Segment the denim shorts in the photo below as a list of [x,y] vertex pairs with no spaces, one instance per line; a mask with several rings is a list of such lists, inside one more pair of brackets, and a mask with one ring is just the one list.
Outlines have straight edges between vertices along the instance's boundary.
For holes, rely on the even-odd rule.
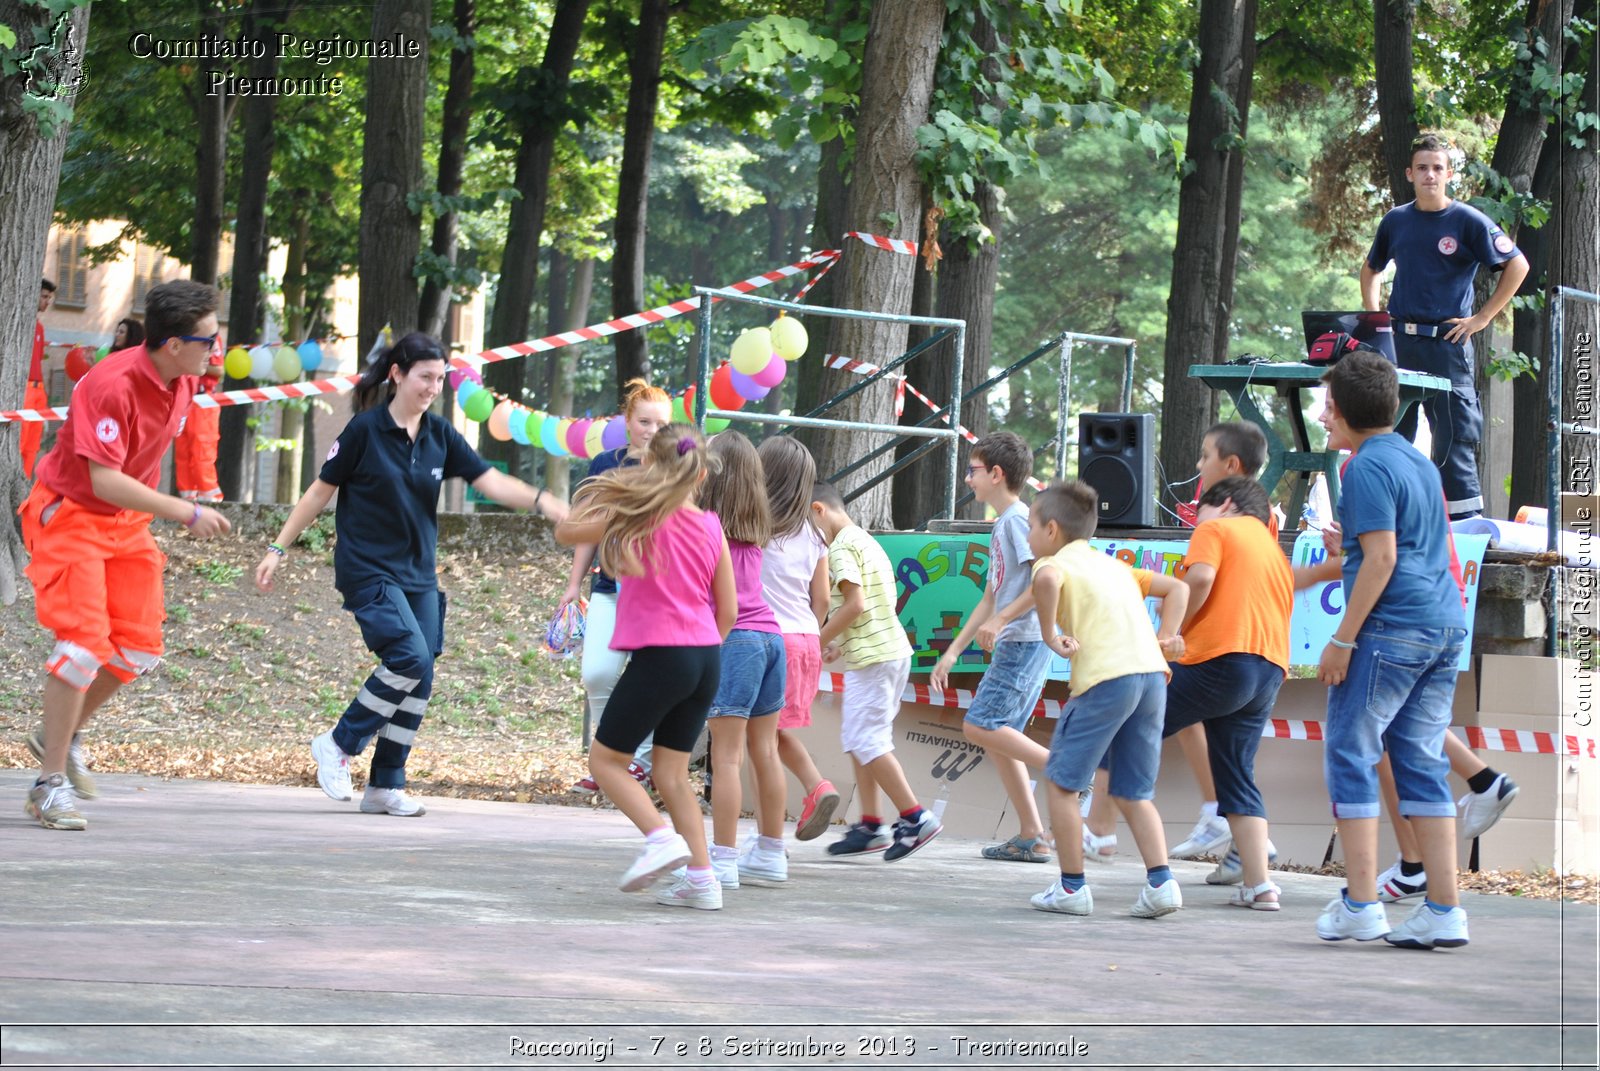
[[1443,751],[1466,631],[1461,628],[1418,628],[1398,626],[1368,619],[1358,635],[1345,681],[1329,689],[1324,769],[1335,818],[1377,818],[1380,811],[1376,765],[1386,750],[1390,756],[1402,816],[1449,817],[1457,813],[1447,780],[1449,765]]
[[1163,672],[1124,675],[1101,682],[1067,702],[1052,739],[1044,774],[1057,786],[1071,793],[1090,789],[1096,768],[1104,757],[1110,776],[1109,795],[1130,800],[1152,800],[1159,766],[1168,676]]
[[1193,664],[1174,664],[1168,689],[1164,733],[1167,737],[1193,724],[1204,724],[1209,760],[1220,814],[1266,818],[1263,801],[1254,779],[1254,762],[1264,728],[1285,677],[1284,669],[1257,654],[1234,652]]
[[778,633],[734,628],[722,644],[721,678],[709,717],[759,717],[777,713],[784,706],[786,654],[782,636]]
[[1040,698],[1052,656],[1050,649],[1043,641],[1003,641],[996,644],[989,666],[980,681],[975,695],[964,720],[984,729],[1012,728],[1020,731],[1026,726]]

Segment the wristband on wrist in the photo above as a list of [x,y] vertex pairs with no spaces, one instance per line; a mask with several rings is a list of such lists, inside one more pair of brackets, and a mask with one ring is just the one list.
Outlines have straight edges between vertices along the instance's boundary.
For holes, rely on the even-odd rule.
[[267,545],[268,551],[275,554],[281,558],[286,557],[286,550],[276,542],[272,542]]
[[1357,648],[1357,643],[1353,642],[1346,642],[1341,640],[1336,636],[1330,636],[1329,642],[1337,648],[1347,650],[1353,650]]
[[184,522],[186,527],[192,529],[202,516],[202,508],[197,501],[193,507],[193,512],[190,518]]

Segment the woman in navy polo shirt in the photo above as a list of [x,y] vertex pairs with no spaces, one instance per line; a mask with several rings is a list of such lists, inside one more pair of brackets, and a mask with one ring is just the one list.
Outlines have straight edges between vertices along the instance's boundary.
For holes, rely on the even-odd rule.
[[539,511],[557,522],[567,515],[566,503],[488,465],[447,421],[428,410],[443,388],[448,367],[440,343],[423,333],[411,333],[381,354],[352,392],[355,415],[331,447],[319,475],[300,499],[256,570],[257,587],[268,592],[286,550],[340,490],[336,511],[335,582],[368,647],[381,661],[333,729],[312,739],[311,748],[323,792],[337,801],[352,799],[349,760],[376,739],[367,785],[360,808],[364,813],[422,816],[424,805],[405,794],[405,764],[431,694],[433,661],[442,650],[446,599],[437,586],[435,560],[437,540],[436,506],[444,479],[462,477],[484,496],[509,507]]

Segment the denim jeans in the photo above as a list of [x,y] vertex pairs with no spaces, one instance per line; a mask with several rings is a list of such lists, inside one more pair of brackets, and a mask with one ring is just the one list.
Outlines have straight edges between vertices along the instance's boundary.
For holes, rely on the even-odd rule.
[[1259,655],[1235,652],[1197,663],[1173,665],[1168,689],[1164,735],[1169,736],[1193,724],[1204,723],[1209,760],[1220,814],[1266,818],[1263,801],[1254,779],[1254,763],[1263,731],[1285,677],[1283,669]]
[[1447,781],[1449,764],[1443,753],[1443,740],[1449,724],[1465,629],[1404,627],[1368,619],[1358,635],[1345,681],[1329,690],[1324,769],[1335,818],[1377,818],[1381,812],[1375,766],[1386,749],[1389,754],[1403,816],[1452,817],[1456,810]]

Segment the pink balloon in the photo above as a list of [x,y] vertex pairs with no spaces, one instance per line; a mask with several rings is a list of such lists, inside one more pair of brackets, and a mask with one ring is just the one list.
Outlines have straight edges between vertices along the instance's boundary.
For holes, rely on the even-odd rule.
[[785,379],[787,364],[781,356],[774,354],[769,363],[764,369],[750,377],[756,384],[770,389],[777,386]]
[[565,440],[567,447],[572,454],[579,457],[588,457],[584,447],[584,438],[592,421],[586,418],[574,420],[567,429]]
[[758,400],[765,397],[771,389],[761,385],[752,378],[731,367],[730,383],[734,391],[748,401]]
[[474,368],[469,367],[465,368],[452,368],[447,377],[449,385],[452,389],[459,389],[462,379],[469,379],[481,386],[482,382],[481,372]]

